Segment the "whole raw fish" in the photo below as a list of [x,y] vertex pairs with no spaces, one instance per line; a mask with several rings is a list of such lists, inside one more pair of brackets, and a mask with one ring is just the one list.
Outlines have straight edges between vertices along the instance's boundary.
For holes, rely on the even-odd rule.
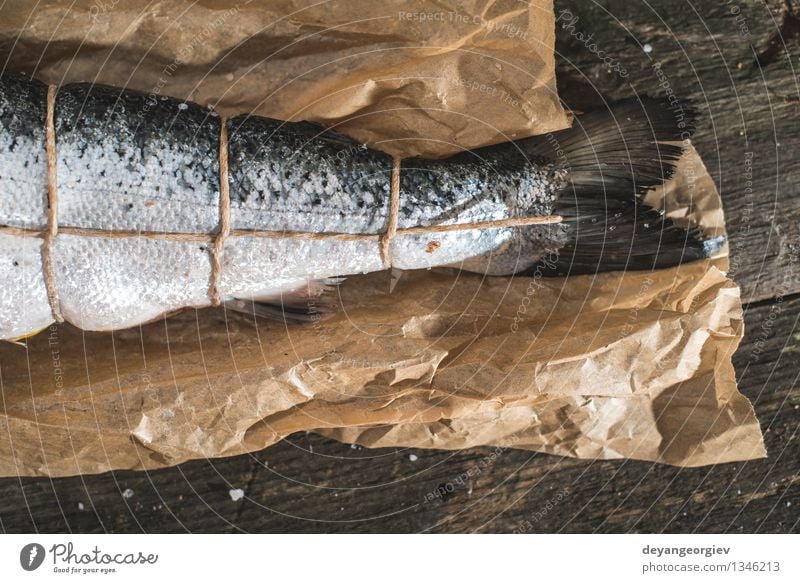
[[[53,301],[66,321],[86,330],[110,330],[138,325],[179,309],[211,305],[213,236],[220,229],[220,119],[213,111],[192,103],[96,85],[78,84],[59,87],[54,110],[58,231],[49,248],[53,279],[50,299],[43,271],[43,235],[48,229],[48,159],[46,147],[47,87],[24,76],[0,76],[0,338],[11,339],[33,334],[54,322]],[[651,269],[707,256],[720,241],[703,241],[697,232],[685,232],[637,202],[643,193],[670,177],[682,148],[662,143],[690,137],[694,112],[687,104],[645,99],[625,101],[608,111],[582,116],[570,130],[474,150],[443,160],[406,159],[401,163],[398,228],[472,223],[522,217],[563,216],[563,223],[396,235],[388,248],[389,263],[400,270],[450,266],[496,276],[524,273],[548,255],[561,274],[608,269]],[[277,305],[296,315],[306,310],[302,302],[333,278],[387,268],[378,237],[388,226],[393,161],[389,156],[317,126],[240,115],[226,122],[231,236],[225,238],[220,259],[218,298],[232,306]],[[362,239],[308,239],[249,236],[245,231],[374,234]]]

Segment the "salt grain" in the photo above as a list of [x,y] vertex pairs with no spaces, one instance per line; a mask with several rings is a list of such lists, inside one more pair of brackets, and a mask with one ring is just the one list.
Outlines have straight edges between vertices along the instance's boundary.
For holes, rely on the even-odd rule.
[[231,489],[230,491],[229,489],[229,494],[232,501],[236,502],[244,497],[244,491],[241,489]]
[[417,461],[419,459],[417,455],[413,454],[409,454],[409,460],[413,462]]
[[126,488],[122,493],[122,497],[126,499],[130,499],[134,494],[133,490],[129,488]]
[[644,52],[648,54],[652,52],[653,48],[654,47],[648,43],[643,46],[643,48]]

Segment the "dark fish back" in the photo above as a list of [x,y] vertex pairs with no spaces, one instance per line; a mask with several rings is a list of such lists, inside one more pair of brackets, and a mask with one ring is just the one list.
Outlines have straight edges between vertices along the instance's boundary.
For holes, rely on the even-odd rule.
[[229,143],[231,211],[231,228],[325,232],[378,233],[385,229],[388,216],[392,165],[391,157],[381,152],[367,149],[358,143],[311,124],[286,122],[264,118],[242,116],[229,121]]
[[55,111],[58,163],[59,224],[85,228],[164,232],[211,233],[217,228],[219,221],[219,118],[210,110],[174,99],[90,84],[75,84],[59,89]]
[[47,159],[45,145],[46,99],[48,87],[26,77],[3,74],[0,78],[0,224],[22,228],[44,228],[47,220]]

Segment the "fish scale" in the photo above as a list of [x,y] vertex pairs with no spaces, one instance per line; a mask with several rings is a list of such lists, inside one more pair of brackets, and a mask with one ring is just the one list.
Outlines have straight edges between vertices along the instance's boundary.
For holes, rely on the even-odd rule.
[[[216,234],[220,221],[219,116],[196,104],[95,85],[79,84],[59,88],[54,111],[57,160],[58,227],[151,233]],[[311,125],[243,116],[227,120],[231,228],[238,230],[337,232],[380,235],[388,226],[392,158]],[[208,306],[212,245],[168,239],[89,236],[60,232],[53,241],[51,253],[60,310],[68,322],[87,330],[109,330],[138,325],[184,307]],[[398,227],[458,224],[551,214],[565,178],[550,165],[533,163],[514,143],[444,161],[405,159],[401,165]],[[378,240],[308,240],[235,235],[224,240],[219,289],[222,299],[269,300],[305,287],[311,281],[385,269]],[[0,222],[5,226],[38,229],[46,228],[47,186],[45,139],[46,88],[34,80],[6,75],[0,78]],[[391,264],[406,270],[451,265],[478,272],[505,276],[530,266],[565,240],[566,227],[536,226],[397,235],[388,247]],[[9,284],[0,289],[0,338],[21,337],[35,332],[53,322],[41,269],[41,239],[4,234],[0,240],[0,270]]]

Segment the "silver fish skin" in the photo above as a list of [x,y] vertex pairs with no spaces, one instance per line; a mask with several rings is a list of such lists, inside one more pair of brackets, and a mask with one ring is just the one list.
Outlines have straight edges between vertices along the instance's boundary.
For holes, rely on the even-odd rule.
[[[59,88],[54,110],[57,162],[57,219],[59,227],[164,234],[215,234],[219,227],[220,172],[219,165],[220,119],[213,111],[195,104],[97,85],[79,84]],[[238,230],[329,232],[380,234],[387,228],[392,164],[391,157],[313,125],[243,116],[227,120],[231,229]],[[211,243],[171,238],[119,237],[58,233],[51,248],[58,307],[67,321],[85,330],[113,330],[141,324],[182,308],[210,306]],[[0,225],[30,231],[24,235],[7,229],[0,236],[0,339],[25,337],[53,323],[43,274],[42,239],[34,234],[47,228],[48,193],[45,139],[46,87],[22,76],[0,76]],[[561,162],[536,155],[514,142],[441,160],[404,159],[401,169],[399,228],[467,223],[552,214],[567,183],[567,171]],[[313,240],[236,236],[225,239],[219,292],[223,300],[270,301],[306,288],[310,282],[385,269],[377,240]],[[507,275],[527,269],[568,242],[568,225],[542,225],[396,236],[388,249],[392,265],[403,270],[450,266],[491,275]]]

